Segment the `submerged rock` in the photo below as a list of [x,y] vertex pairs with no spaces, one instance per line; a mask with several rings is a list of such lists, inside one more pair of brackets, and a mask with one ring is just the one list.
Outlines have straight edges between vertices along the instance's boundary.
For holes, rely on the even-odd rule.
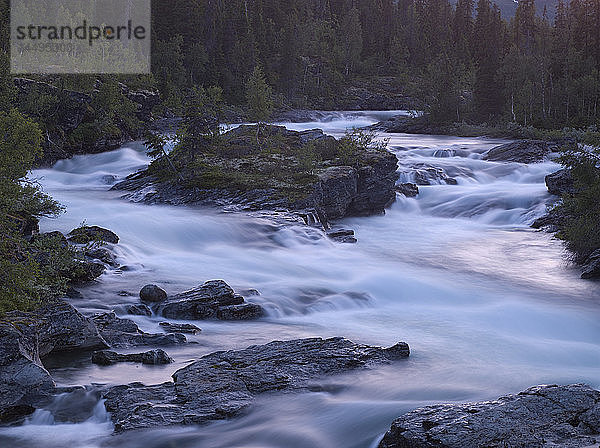
[[188,291],[170,297],[164,302],[157,306],[156,313],[170,319],[193,320],[219,319],[224,320],[248,320],[260,318],[265,314],[260,305],[246,303],[243,297],[236,294],[231,287],[221,280],[214,280]]
[[151,334],[143,332],[139,328],[132,320],[118,318],[114,312],[108,313],[96,314],[93,319],[100,333],[110,346],[116,348],[125,348],[141,346],[166,346],[182,344],[187,342],[186,337],[182,334]]
[[551,152],[551,148],[548,142],[536,140],[522,140],[502,145],[489,150],[482,159],[490,161],[499,161],[525,163],[525,164],[542,162]]
[[327,233],[327,237],[337,242],[344,243],[351,243],[349,244],[357,243],[358,240],[356,239],[354,230],[348,229],[342,229],[338,230],[331,231]]
[[147,306],[143,304],[138,304],[140,305],[133,305],[127,306],[126,310],[129,315],[146,316],[152,316],[152,312],[150,308]]
[[[405,183],[401,184],[401,187],[405,185],[404,191],[411,193],[414,191],[409,186],[413,184],[416,186],[441,185],[457,185],[457,180],[449,176],[444,169],[440,168],[424,163],[414,163],[407,166],[403,166],[400,172],[400,178]],[[398,191],[398,186],[396,186],[396,191]]]
[[92,355],[92,362],[95,364],[107,366],[123,362],[129,362],[140,363],[148,365],[162,365],[174,362],[172,358],[164,351],[160,349],[156,349],[147,352],[134,354],[119,354],[113,351],[109,351],[107,350],[94,352]]
[[161,288],[155,285],[145,285],[141,290],[139,294],[140,298],[143,302],[152,303],[159,303],[165,301],[167,298],[167,293]]
[[94,248],[89,250],[85,251],[85,255],[91,259],[97,260],[110,266],[114,268],[118,267],[118,263],[116,261],[114,254],[109,250],[105,248]]
[[598,249],[587,259],[583,266],[583,272],[581,276],[582,279],[596,279],[600,278],[600,249]]
[[202,330],[198,327],[192,324],[179,324],[167,322],[162,322],[158,325],[166,331],[170,333],[177,333],[192,334],[194,335],[200,333]]
[[593,436],[600,434],[600,392],[583,385],[569,386],[539,386],[531,388],[519,394],[503,397],[495,401],[479,403],[436,405],[415,410],[394,421],[391,428],[380,443],[379,448],[473,448],[488,447],[539,448],[548,447],[581,448],[594,446],[600,441],[600,437]]
[[313,384],[325,376],[338,374],[379,364],[386,364],[409,356],[409,346],[402,342],[388,349],[357,344],[342,338],[326,339],[306,339],[283,342],[278,341],[237,351],[217,352],[203,357],[198,361],[174,373],[172,382],[154,386],[145,386],[138,383],[111,388],[104,395],[106,408],[110,412],[116,431],[120,431],[161,426],[200,424],[235,416],[252,404],[257,395],[268,392],[283,391],[305,391],[314,389]]

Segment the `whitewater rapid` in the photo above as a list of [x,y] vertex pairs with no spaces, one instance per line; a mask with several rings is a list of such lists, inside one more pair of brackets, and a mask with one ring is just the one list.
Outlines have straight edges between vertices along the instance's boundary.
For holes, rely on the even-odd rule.
[[[173,429],[112,436],[109,419],[97,411],[84,422],[29,421],[25,426],[0,431],[0,445],[16,447],[123,447],[127,448],[198,447],[372,447],[396,416],[423,405],[442,402],[490,399],[537,384],[582,382],[600,389],[600,284],[579,279],[577,270],[565,261],[562,245],[547,234],[528,227],[553,202],[544,185],[544,176],[560,168],[552,162],[529,165],[483,161],[481,154],[504,141],[475,138],[381,134],[400,161],[401,181],[411,181],[409,166],[425,165],[443,169],[458,185],[437,184],[421,187],[417,199],[399,198],[384,216],[344,219],[335,225],[356,230],[357,245],[335,244],[316,228],[278,224],[260,216],[202,208],[141,205],[124,201],[109,187],[149,163],[141,144],[131,144],[110,153],[75,157],[34,173],[44,189],[68,208],[59,219],[42,221],[43,230],[68,231],[84,222],[109,228],[119,234],[118,261],[127,270],[107,272],[98,283],[83,290],[84,298],[72,302],[85,313],[114,310],[121,315],[143,285],[156,282],[172,294],[213,279],[223,279],[238,291],[257,289],[262,295],[247,297],[268,309],[269,317],[250,323],[199,322],[203,333],[189,338],[195,344],[168,349],[176,364],[154,368],[129,364],[99,368],[83,358],[53,360],[47,367],[60,385],[120,384],[139,380],[148,384],[168,381],[172,372],[208,352],[285,339],[319,336],[343,336],[365,344],[390,345],[402,340],[410,343],[412,354],[407,362],[323,381],[345,385],[338,392],[261,397],[248,415],[200,428]],[[298,130],[318,128],[340,137],[348,127],[371,125],[389,113],[337,114],[318,122],[285,125]],[[158,318],[133,317],[142,329],[160,333]]]

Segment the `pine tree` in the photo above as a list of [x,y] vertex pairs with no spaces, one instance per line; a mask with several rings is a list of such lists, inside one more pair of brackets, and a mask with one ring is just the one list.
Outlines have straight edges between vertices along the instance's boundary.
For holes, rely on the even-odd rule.
[[360,14],[357,8],[352,8],[345,16],[341,24],[341,32],[344,62],[344,72],[345,76],[349,76],[354,71],[356,66],[360,60],[363,45],[362,34],[362,29],[360,19]]
[[266,81],[265,76],[261,67],[258,64],[255,68],[246,85],[246,95],[249,118],[260,123],[267,121],[271,116],[273,112],[273,94],[272,89]]

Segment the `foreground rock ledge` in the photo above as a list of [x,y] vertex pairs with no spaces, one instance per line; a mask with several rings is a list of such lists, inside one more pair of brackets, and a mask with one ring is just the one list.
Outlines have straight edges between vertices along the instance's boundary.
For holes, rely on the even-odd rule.
[[399,343],[389,349],[357,344],[342,338],[325,339],[306,339],[283,342],[278,341],[237,351],[218,352],[205,356],[198,361],[176,372],[173,376],[174,381],[149,387],[139,383],[114,387],[104,393],[106,409],[110,412],[117,432],[128,430],[163,426],[200,424],[235,416],[249,406],[259,394],[276,391],[286,391],[319,390],[318,380],[323,377],[380,364],[386,364],[409,356],[409,346],[405,343]]
[[600,392],[582,384],[568,386],[537,386],[515,395],[506,396],[495,401],[478,403],[441,405],[422,408],[407,414],[393,422],[392,427],[380,443],[379,448],[502,448],[544,448],[548,447],[583,448],[594,446],[600,442]]

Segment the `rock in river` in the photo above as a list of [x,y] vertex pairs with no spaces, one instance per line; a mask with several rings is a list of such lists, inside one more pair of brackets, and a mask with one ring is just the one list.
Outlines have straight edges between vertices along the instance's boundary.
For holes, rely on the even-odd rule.
[[176,333],[197,334],[203,331],[198,327],[192,324],[179,324],[167,322],[162,322],[158,325],[166,331],[170,333]]
[[84,226],[73,230],[69,233],[68,238],[70,242],[78,244],[86,244],[96,242],[103,242],[113,244],[118,244],[119,238],[113,231],[96,226]]
[[578,191],[575,187],[575,182],[570,170],[565,168],[546,176],[545,181],[547,186],[550,193],[557,196],[561,196],[565,194],[574,194]]
[[493,161],[499,161],[525,163],[525,164],[542,162],[551,152],[551,147],[547,142],[535,140],[521,140],[493,148],[484,155],[484,160]]
[[418,196],[419,194],[419,188],[416,184],[410,183],[403,183],[401,184],[396,186],[396,191],[401,194],[402,194],[408,198],[413,198]]
[[569,386],[539,386],[531,388],[519,394],[507,396],[490,402],[430,406],[411,412],[396,420],[381,442],[379,448],[525,448],[547,448],[551,447],[578,448],[597,446],[600,432],[600,392],[583,385]]
[[409,356],[408,344],[400,343],[388,349],[356,344],[344,338],[326,339],[306,339],[283,342],[278,341],[237,351],[218,352],[205,356],[196,362],[176,372],[173,376],[174,381],[154,386],[145,386],[139,383],[114,387],[104,393],[105,404],[118,431],[164,426],[201,424],[234,416],[252,404],[257,395],[268,392],[283,391],[310,391],[322,377],[380,364],[386,364]]
[[118,318],[114,312],[108,313],[97,314],[92,318],[101,334],[111,347],[120,348],[124,348],[140,346],[168,346],[186,343],[186,337],[182,334],[151,334],[142,332],[132,320]]
[[160,349],[156,349],[142,353],[128,354],[119,354],[113,351],[109,351],[107,350],[94,352],[92,356],[92,362],[95,364],[107,366],[122,362],[129,362],[140,363],[148,365],[159,365],[172,363],[173,359],[164,351]]
[[257,304],[246,303],[242,296],[235,294],[234,290],[222,280],[214,280],[188,291],[170,297],[156,308],[156,313],[170,319],[193,320],[217,319],[222,320],[250,320],[259,318],[264,315],[264,310]]
[[141,290],[139,295],[142,302],[151,303],[159,303],[165,301],[167,298],[167,293],[161,288],[155,285],[145,285]]

